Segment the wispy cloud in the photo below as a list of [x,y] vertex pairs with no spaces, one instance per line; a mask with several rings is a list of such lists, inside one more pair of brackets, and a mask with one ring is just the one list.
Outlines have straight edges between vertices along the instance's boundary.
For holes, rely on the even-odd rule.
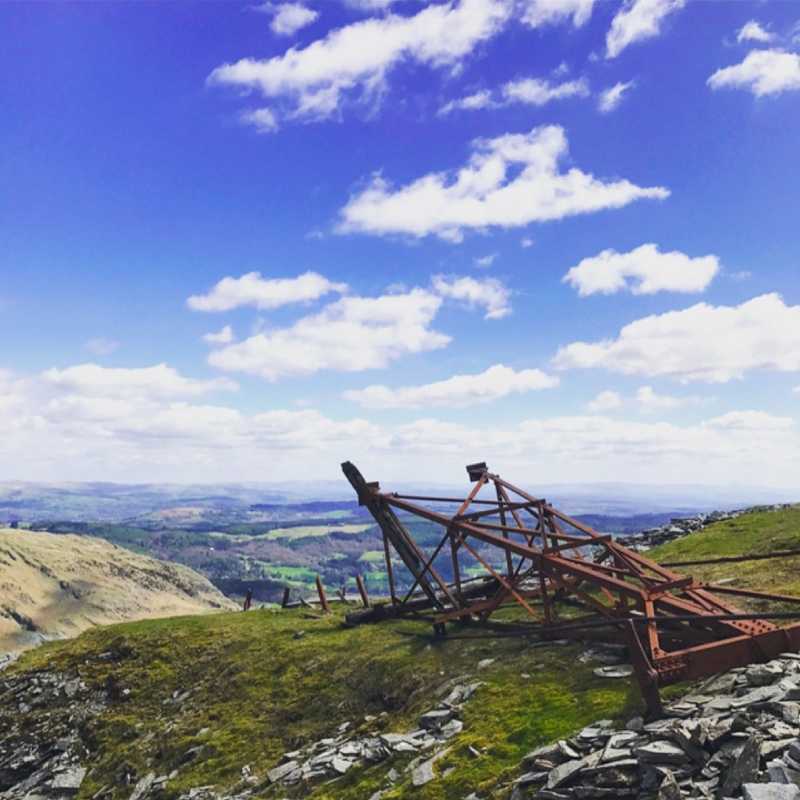
[[602,113],[609,113],[617,109],[622,102],[626,93],[635,86],[635,81],[632,80],[627,82],[619,82],[601,92],[597,101],[598,110]]
[[614,17],[606,38],[606,55],[609,59],[618,57],[628,46],[637,42],[658,36],[666,17],[684,7],[686,0],[626,0],[624,6]]
[[343,397],[366,408],[384,409],[403,408],[408,409],[438,407],[460,408],[489,403],[513,394],[519,394],[556,387],[560,380],[537,369],[515,370],[502,364],[497,364],[478,374],[455,375],[445,380],[417,386],[390,387],[383,385],[372,385],[362,389],[345,391]]

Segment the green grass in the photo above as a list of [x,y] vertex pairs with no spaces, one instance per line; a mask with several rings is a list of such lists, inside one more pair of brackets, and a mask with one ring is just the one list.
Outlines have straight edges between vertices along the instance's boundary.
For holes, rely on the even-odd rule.
[[[702,559],[729,556],[764,554],[777,550],[800,549],[800,505],[781,511],[752,513],[714,524],[705,529],[648,551],[647,556],[659,562]],[[699,580],[706,582],[725,580],[728,586],[800,596],[800,556],[705,566],[675,567],[678,572],[692,575]],[[748,606],[747,601],[731,597],[737,605]]]
[[[79,672],[89,684],[100,686],[111,676],[132,695],[91,722],[87,735],[93,743],[89,775],[79,798],[89,798],[105,784],[112,785],[122,763],[143,774],[151,770],[168,775],[189,748],[202,743],[206,748],[203,758],[182,768],[168,786],[168,798],[195,786],[211,784],[226,788],[236,784],[243,764],[262,776],[286,751],[334,733],[340,722],[350,721],[366,730],[404,731],[414,728],[418,715],[434,705],[434,689],[450,678],[476,676],[487,683],[465,707],[465,730],[452,741],[452,751],[437,767],[457,766],[455,773],[418,790],[403,782],[387,797],[456,800],[475,790],[489,797],[506,796],[493,789],[504,775],[514,775],[521,757],[533,746],[568,734],[595,719],[629,713],[638,701],[628,682],[597,681],[586,666],[576,663],[577,646],[532,650],[520,639],[431,639],[429,625],[408,621],[353,628],[342,627],[340,612],[318,620],[301,611],[259,611],[151,621],[94,629],[71,641],[49,644],[26,654],[13,669],[17,671],[46,667]],[[305,796],[327,800],[362,800],[382,784],[391,762],[368,768],[354,768],[341,780],[321,785]],[[115,664],[95,659],[98,652],[125,647],[133,654]],[[163,703],[175,690],[193,690],[182,707]],[[476,662],[487,657],[497,659],[490,668],[477,673]],[[285,797],[289,791],[264,788],[264,798]],[[386,715],[367,725],[362,718],[386,711]],[[131,788],[117,786],[114,797],[127,797]],[[476,760],[467,751],[471,744],[484,754]]]
[[274,540],[281,539],[292,540],[313,537],[321,537],[336,533],[357,534],[362,533],[370,528],[372,524],[354,524],[323,525],[301,526],[274,529],[265,535],[266,540]]
[[384,563],[385,555],[383,551],[375,550],[367,550],[362,553],[358,560],[363,562],[372,563]]

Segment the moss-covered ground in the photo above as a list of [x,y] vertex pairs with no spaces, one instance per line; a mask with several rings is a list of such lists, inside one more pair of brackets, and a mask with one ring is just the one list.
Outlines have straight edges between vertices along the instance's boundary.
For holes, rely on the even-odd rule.
[[[118,688],[130,689],[130,695],[94,721],[88,733],[92,746],[91,770],[80,795],[87,799],[103,786],[115,784],[128,767],[139,773],[169,774],[192,747],[203,746],[202,756],[182,768],[168,786],[171,795],[195,786],[213,784],[224,788],[236,784],[245,764],[260,776],[277,763],[283,752],[333,734],[345,720],[366,732],[414,730],[418,715],[436,704],[435,690],[449,679],[470,676],[486,682],[464,708],[464,731],[454,739],[448,755],[436,764],[439,770],[458,769],[418,790],[403,782],[386,798],[459,799],[474,791],[499,798],[505,793],[496,786],[516,773],[521,756],[537,745],[567,735],[594,720],[633,713],[639,702],[628,682],[594,679],[590,666],[578,663],[579,645],[531,648],[527,640],[512,638],[462,638],[481,634],[471,628],[455,629],[452,637],[433,640],[428,624],[405,621],[353,628],[342,627],[341,611],[316,619],[303,611],[257,611],[160,620],[93,629],[75,640],[47,645],[25,655],[13,671],[44,667],[78,671],[90,685],[104,686],[110,678]],[[384,783],[389,763],[370,768],[354,768],[341,780],[319,786],[307,797],[361,800]],[[192,692],[181,704],[169,702],[174,693]],[[108,650],[123,656],[115,662],[97,657]],[[479,671],[476,663],[490,657],[495,662]],[[470,745],[482,754],[476,758],[469,751]],[[120,786],[117,797],[130,792]]]

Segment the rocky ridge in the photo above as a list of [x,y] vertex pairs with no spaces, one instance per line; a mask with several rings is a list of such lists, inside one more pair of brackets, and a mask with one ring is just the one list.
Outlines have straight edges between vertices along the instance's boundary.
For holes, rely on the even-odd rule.
[[777,504],[766,506],[762,505],[733,510],[723,511],[718,510],[689,517],[671,519],[669,523],[658,527],[643,530],[633,535],[617,537],[616,541],[625,546],[641,551],[645,551],[651,548],[701,530],[715,523],[736,518],[745,514],[778,511],[794,507],[794,504]]

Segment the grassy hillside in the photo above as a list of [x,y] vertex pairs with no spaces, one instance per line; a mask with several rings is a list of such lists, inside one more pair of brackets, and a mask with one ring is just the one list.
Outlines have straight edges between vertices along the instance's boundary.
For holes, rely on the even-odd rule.
[[[43,668],[78,674],[90,685],[130,689],[130,696],[113,705],[84,732],[92,752],[81,798],[89,798],[104,785],[114,785],[123,764],[137,774],[179,772],[168,784],[168,797],[198,785],[235,786],[246,764],[259,776],[275,765],[283,753],[331,734],[345,721],[369,731],[401,732],[417,728],[416,718],[435,704],[435,689],[454,677],[472,676],[486,683],[466,705],[463,732],[455,738],[449,754],[437,763],[437,770],[458,769],[422,788],[413,788],[405,778],[385,798],[461,799],[473,791],[483,791],[482,796],[505,796],[491,791],[504,777],[515,775],[521,756],[538,744],[562,737],[593,720],[632,713],[639,700],[626,682],[594,679],[590,666],[575,661],[582,648],[576,645],[533,649],[518,639],[450,639],[431,641],[429,626],[412,621],[344,629],[338,616],[310,620],[302,611],[259,611],[144,622],[95,629],[70,642],[48,645],[27,654],[13,671]],[[403,765],[397,761],[352,770],[337,782],[322,784],[306,797],[363,800],[383,784],[388,769]],[[202,757],[180,767],[187,750],[202,745]],[[265,788],[264,797],[285,797],[288,790]],[[169,699],[189,689],[191,694],[177,705]],[[126,798],[131,788],[120,786],[113,796]],[[494,658],[492,665],[478,670],[478,661]],[[477,758],[469,752],[470,745],[481,753]],[[115,659],[97,657],[111,651]]]
[[[664,562],[713,558],[717,557],[762,554],[778,550],[800,549],[800,505],[780,511],[753,513],[715,524],[704,530],[678,539],[649,551],[647,555],[657,561]],[[731,586],[800,596],[800,556],[705,566],[678,567],[677,570],[706,582],[724,581]],[[739,605],[746,606],[748,601],[730,598]]]

